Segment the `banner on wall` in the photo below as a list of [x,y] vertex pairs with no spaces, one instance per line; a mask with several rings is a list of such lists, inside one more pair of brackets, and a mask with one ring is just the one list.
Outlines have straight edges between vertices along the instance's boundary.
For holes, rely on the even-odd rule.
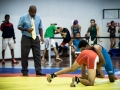
[[102,30],[105,32],[109,31],[108,30],[108,28],[111,24],[111,21],[114,21],[115,22],[116,30],[117,32],[118,30],[118,29],[120,26],[120,19],[103,19],[103,21],[102,28],[103,26]]

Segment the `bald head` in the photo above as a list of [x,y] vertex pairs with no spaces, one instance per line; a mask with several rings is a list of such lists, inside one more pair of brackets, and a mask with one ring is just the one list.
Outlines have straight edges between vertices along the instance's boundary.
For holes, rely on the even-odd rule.
[[31,17],[35,17],[36,11],[37,11],[36,6],[33,5],[29,7],[29,13]]

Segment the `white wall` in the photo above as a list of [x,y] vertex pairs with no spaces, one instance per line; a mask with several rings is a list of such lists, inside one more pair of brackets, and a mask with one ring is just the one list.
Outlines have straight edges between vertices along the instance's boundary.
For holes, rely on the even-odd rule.
[[[100,28],[100,32],[101,36],[109,36],[109,35],[106,31],[102,30],[102,14],[103,16],[102,10],[105,9],[120,8],[120,0],[0,0],[0,22],[4,19],[4,15],[6,14],[10,14],[11,17],[10,20],[13,24],[15,29],[16,39],[17,43],[15,45],[15,57],[18,58],[21,56],[20,47],[21,33],[17,28],[17,26],[20,16],[28,12],[29,6],[31,5],[35,5],[37,8],[37,12],[41,17],[43,24],[43,29],[45,33],[45,30],[49,25],[52,22],[57,22],[58,24],[58,26],[67,27],[70,31],[70,26],[72,25],[71,21],[75,19],[79,19],[79,23],[82,27],[82,33],[81,31],[82,36],[84,36],[90,23],[90,19],[95,19],[97,23]],[[109,48],[109,39],[102,39],[103,42],[101,44],[105,46],[108,50]],[[9,49],[7,47],[6,54],[6,58],[10,58],[11,57]],[[0,44],[0,53],[1,53],[2,49],[2,44]],[[42,50],[44,49],[44,45],[41,46]],[[0,42],[2,43],[2,38],[0,38]],[[29,56],[33,56],[31,52]],[[0,55],[0,59],[2,58],[1,54]],[[0,37],[2,33],[0,31]],[[60,44],[60,39],[59,42]],[[60,36],[59,34],[58,36]]]

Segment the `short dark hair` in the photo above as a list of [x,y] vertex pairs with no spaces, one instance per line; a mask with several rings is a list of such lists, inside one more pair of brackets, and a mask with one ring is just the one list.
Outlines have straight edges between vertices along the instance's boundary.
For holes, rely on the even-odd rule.
[[83,40],[82,39],[79,43],[78,47],[80,48],[83,47],[87,47],[85,46],[89,45],[87,41]]
[[81,34],[80,32],[79,32],[79,31],[75,33],[78,34],[76,33]]
[[91,19],[90,22],[93,21],[94,21],[96,27],[98,25],[96,24],[94,19]]
[[7,17],[10,17],[9,13],[8,15],[7,13],[5,16],[5,20]]
[[32,5],[29,7],[29,11],[33,10],[37,10],[36,6]]
[[111,21],[111,24],[115,22],[113,21]]
[[57,29],[60,29],[60,27],[57,27]]
[[92,21],[96,22],[95,21],[94,19],[91,19],[90,22]]
[[57,25],[57,23],[51,23],[51,25]]

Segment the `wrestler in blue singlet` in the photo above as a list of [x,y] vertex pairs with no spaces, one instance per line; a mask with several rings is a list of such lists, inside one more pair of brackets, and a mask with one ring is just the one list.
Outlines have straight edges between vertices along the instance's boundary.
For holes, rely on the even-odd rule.
[[112,63],[112,61],[109,55],[107,50],[102,46],[100,45],[102,48],[102,53],[104,57],[106,63],[104,65],[105,69],[109,76],[110,75],[114,75],[114,69]]

